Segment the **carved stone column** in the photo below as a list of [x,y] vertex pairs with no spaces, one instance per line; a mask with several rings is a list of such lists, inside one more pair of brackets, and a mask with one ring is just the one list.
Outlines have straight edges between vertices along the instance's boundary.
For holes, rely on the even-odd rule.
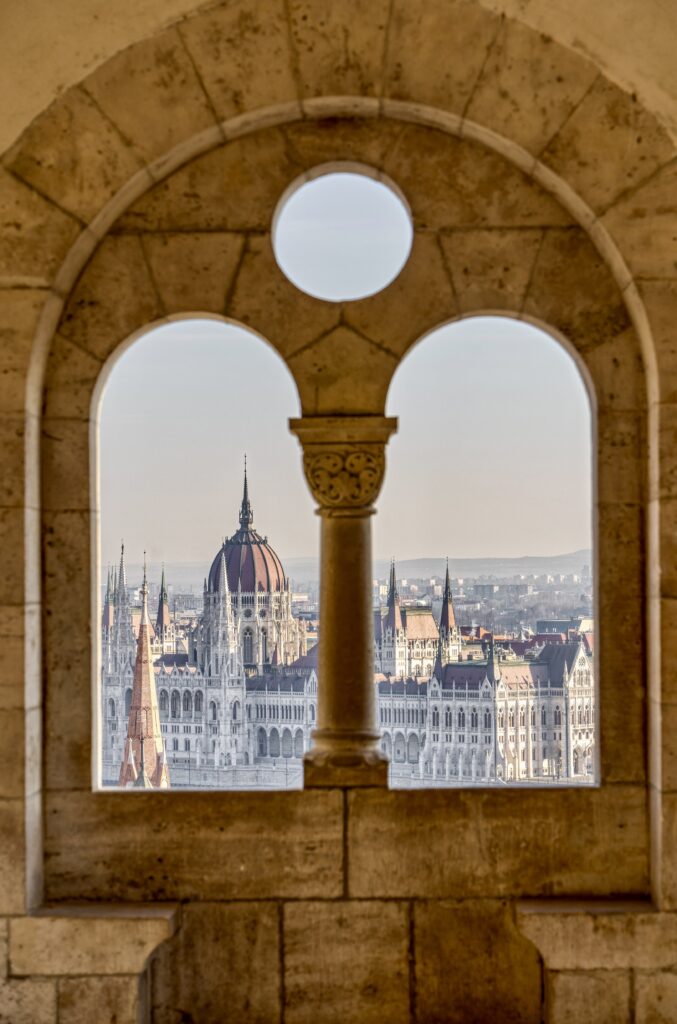
[[384,478],[386,441],[397,428],[397,419],[374,416],[345,417],[308,417],[290,421],[290,428],[301,441],[306,479],[318,506],[317,513],[321,518],[321,552],[318,727],[312,734],[313,746],[304,759],[306,787],[321,786],[387,785],[387,759],[380,749],[380,735],[376,723],[372,589],[371,515]]

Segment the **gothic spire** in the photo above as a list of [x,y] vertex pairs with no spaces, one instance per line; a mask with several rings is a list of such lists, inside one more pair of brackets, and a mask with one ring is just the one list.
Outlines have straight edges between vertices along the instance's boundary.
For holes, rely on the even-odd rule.
[[240,511],[240,528],[243,530],[251,529],[253,525],[253,513],[249,499],[248,490],[247,470],[246,453],[244,459],[244,481],[243,498]]
[[165,634],[170,627],[170,612],[168,602],[168,596],[165,581],[165,570],[163,564],[157,615],[155,630],[156,634],[160,639]]
[[145,554],[142,590],[142,610],[138,636],[131,702],[124,753],[121,766],[119,786],[135,785],[140,776],[143,786],[145,774],[153,788],[168,788],[169,777],[164,756],[164,743],[161,730],[151,647],[150,626],[147,597],[148,593]]
[[105,629],[110,630],[113,624],[113,604],[112,581],[111,569],[109,565],[107,576],[107,584],[103,610],[102,619],[102,624]]
[[447,558],[445,581],[439,627],[441,635],[444,631],[447,634],[456,627],[456,622],[450,583],[449,564]]
[[495,652],[493,631],[490,635],[487,662],[487,677],[491,683],[496,683],[500,677],[500,670]]
[[392,629],[393,633],[403,629],[402,617],[400,607],[400,600],[396,584],[396,575],[394,557],[391,562],[390,576],[387,603],[388,610],[384,624],[384,628],[388,628]]
[[123,540],[121,543],[121,550],[119,570],[117,580],[117,604],[127,604],[127,582],[125,558],[124,553],[125,549]]

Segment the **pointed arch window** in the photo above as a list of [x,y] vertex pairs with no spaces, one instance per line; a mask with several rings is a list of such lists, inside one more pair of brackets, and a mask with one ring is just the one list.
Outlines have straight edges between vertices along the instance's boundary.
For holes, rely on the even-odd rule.
[[253,650],[253,631],[249,628],[245,628],[243,635],[243,660],[246,665],[250,665],[254,663]]

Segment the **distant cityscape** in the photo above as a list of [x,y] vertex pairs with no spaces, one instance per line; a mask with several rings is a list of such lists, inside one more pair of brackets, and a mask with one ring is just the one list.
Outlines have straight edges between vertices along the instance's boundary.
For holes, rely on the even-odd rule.
[[[129,575],[123,548],[118,565],[106,571],[101,631],[102,689],[102,784],[108,786],[219,788],[289,788],[302,786],[302,760],[317,720],[317,655],[321,621],[316,560],[290,560],[294,583],[266,538],[257,533],[245,475],[238,529],[220,548],[207,573],[197,577],[195,565],[167,565],[153,582],[136,563]],[[382,749],[390,759],[390,785],[403,787],[526,784],[589,784],[594,782],[594,635],[591,551],[549,558],[440,560],[426,558],[374,565],[374,682]]]

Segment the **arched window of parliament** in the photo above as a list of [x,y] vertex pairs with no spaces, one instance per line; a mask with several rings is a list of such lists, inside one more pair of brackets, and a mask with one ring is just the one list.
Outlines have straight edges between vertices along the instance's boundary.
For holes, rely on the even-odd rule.
[[[318,641],[311,614],[318,601],[317,521],[301,467],[298,443],[288,429],[288,419],[299,414],[299,400],[291,375],[278,355],[262,339],[235,325],[208,319],[187,319],[156,326],[132,341],[108,366],[99,406],[99,463],[101,552],[100,721],[104,720],[114,701],[124,694],[123,743],[114,744],[109,731],[100,728],[101,785],[132,787],[139,776],[144,739],[144,769],[153,788],[299,788],[302,784],[302,754],[309,744],[312,720],[306,723],[300,741],[280,729],[282,719],[291,719],[291,706],[269,702],[270,741],[246,727],[264,692],[275,692],[279,679],[291,680],[295,694],[315,693],[316,656],[310,654]],[[204,759],[198,740],[205,728],[220,757]],[[281,741],[288,764],[272,765],[270,757],[280,757]],[[160,725],[160,715],[182,720],[180,725]],[[208,715],[203,723],[204,694],[209,693]],[[173,742],[180,728],[182,743]]]
[[[390,763],[390,785],[399,788],[505,784],[592,785],[598,780],[594,730],[596,700],[594,560],[592,546],[592,406],[582,373],[563,342],[533,324],[496,317],[473,317],[438,328],[422,340],[397,368],[388,397],[387,414],[398,417],[398,431],[389,444],[387,470],[374,523],[375,662],[379,680],[377,701],[386,704],[405,682],[403,721],[411,721],[409,707],[422,705],[423,721],[429,701],[443,699],[457,728],[424,739],[424,725],[418,726],[421,755],[414,763]],[[562,707],[568,707],[569,728],[561,731]],[[433,669],[424,673],[420,665],[429,659]],[[387,642],[391,632],[400,637],[397,645]],[[485,730],[477,750],[479,721]],[[506,706],[510,733],[503,731]],[[492,736],[494,715],[499,726]],[[549,720],[558,730],[548,733]],[[432,726],[439,724],[432,708]]]

